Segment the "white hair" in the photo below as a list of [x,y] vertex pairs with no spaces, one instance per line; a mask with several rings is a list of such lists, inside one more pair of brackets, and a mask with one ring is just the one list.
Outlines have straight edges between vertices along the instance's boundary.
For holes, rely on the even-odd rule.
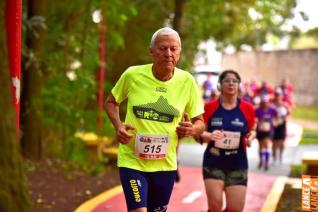
[[178,32],[173,29],[169,27],[164,27],[159,29],[153,34],[150,44],[150,48],[154,47],[154,44],[156,40],[159,35],[173,35],[177,36],[178,41],[180,45],[181,48],[181,40],[179,35]]

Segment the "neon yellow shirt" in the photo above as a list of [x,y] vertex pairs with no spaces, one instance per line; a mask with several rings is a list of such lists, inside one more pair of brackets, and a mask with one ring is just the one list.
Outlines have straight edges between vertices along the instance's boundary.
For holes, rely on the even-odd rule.
[[176,170],[177,166],[176,154],[176,150],[178,139],[176,132],[176,128],[181,120],[184,112],[187,112],[191,118],[198,116],[204,112],[203,105],[199,91],[195,81],[191,74],[175,67],[174,76],[169,81],[161,81],[155,78],[152,72],[152,64],[129,67],[122,75],[112,90],[112,94],[115,98],[116,102],[120,103],[126,99],[128,100],[127,110],[125,119],[125,123],[134,126],[138,133],[161,135],[165,134],[169,134],[170,138],[169,140],[166,159],[152,160],[141,159],[135,155],[135,141],[125,144],[119,144],[118,161],[118,166],[134,169],[147,172],[164,171]]

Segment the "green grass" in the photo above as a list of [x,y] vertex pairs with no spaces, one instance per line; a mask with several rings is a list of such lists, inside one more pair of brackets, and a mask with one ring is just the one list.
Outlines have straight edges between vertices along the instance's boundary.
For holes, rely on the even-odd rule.
[[[295,119],[299,119],[311,121],[317,121],[318,123],[318,106],[310,107],[300,106],[296,106],[293,110],[291,116]],[[318,130],[315,130],[307,129],[305,127],[300,144],[318,144]]]
[[302,174],[304,174],[307,168],[306,165],[302,164],[292,164],[291,167],[290,176],[288,177],[300,178]]
[[309,107],[297,106],[293,109],[291,117],[297,119],[302,119],[314,121],[318,121],[318,107]]
[[300,140],[300,144],[318,144],[318,130],[314,130],[304,129],[301,141]]

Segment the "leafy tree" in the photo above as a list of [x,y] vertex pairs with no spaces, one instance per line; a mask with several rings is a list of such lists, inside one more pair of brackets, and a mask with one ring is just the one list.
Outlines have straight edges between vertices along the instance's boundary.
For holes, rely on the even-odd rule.
[[[10,84],[10,74],[7,62],[7,54],[5,34],[5,30],[1,30],[0,35],[0,82],[1,86],[0,105],[0,115],[1,119],[0,124],[0,173],[1,171],[0,180],[0,211],[24,211],[26,212],[31,211],[31,207],[29,195],[26,183],[26,179],[20,153],[18,147],[18,142],[16,137],[14,108]],[[0,1],[0,28],[5,29],[4,18],[4,8],[5,1]]]
[[[295,0],[259,0],[255,1],[247,0],[228,1],[220,0],[188,0],[184,7],[183,17],[180,32],[184,45],[182,65],[188,68],[192,66],[194,56],[197,51],[198,44],[202,41],[212,39],[217,42],[217,46],[221,51],[229,45],[233,45],[237,50],[241,50],[243,43],[257,49],[266,42],[266,38],[270,33],[280,37],[287,33],[280,28],[288,18],[292,17],[292,10],[296,5]],[[253,11],[256,17],[250,16]]]
[[[73,136],[75,131],[97,131],[97,101],[96,97],[97,89],[97,80],[99,36],[98,25],[92,21],[91,15],[97,10],[101,10],[106,24],[106,85],[104,89],[108,92],[122,73],[128,66],[150,62],[148,48],[152,33],[157,29],[167,24],[171,25],[181,34],[183,50],[180,67],[190,71],[199,42],[210,39],[214,39],[221,50],[231,44],[239,50],[245,44],[257,49],[264,43],[268,35],[282,36],[285,32],[279,28],[292,14],[291,10],[295,5],[295,0],[239,0],[235,1],[213,0],[160,0],[149,0],[145,1],[135,0],[110,1],[84,0],[79,3],[75,1],[48,1],[40,16],[33,17],[28,15],[24,25],[28,32],[24,52],[24,75],[27,79],[23,86],[25,105],[25,115],[28,107],[32,104],[31,110],[35,117],[36,122],[30,121],[31,116],[25,117],[31,124],[24,121],[25,133],[32,131],[34,136],[24,140],[25,145],[37,145],[39,139],[43,146],[55,148],[59,151],[64,150],[63,155],[68,154],[77,142]],[[35,33],[39,37],[33,37],[34,41],[38,40],[38,49],[27,43],[29,37]],[[110,134],[112,129],[105,116],[104,133]],[[27,81],[31,81],[36,92],[29,92]],[[37,4],[36,0],[28,0],[29,4]],[[250,15],[251,11],[256,15],[253,19]],[[37,146],[34,151],[41,152]],[[26,8],[37,8],[30,6]],[[30,68],[32,64],[35,68]]]
[[[108,74],[109,78],[112,83],[116,82],[120,75],[128,66],[145,63],[149,63],[150,59],[148,49],[152,33],[156,30],[164,25],[165,20],[168,20],[171,14],[171,9],[173,2],[165,0],[163,1],[152,0],[144,1],[133,0],[133,1],[126,0],[124,1],[116,1],[116,3],[110,3],[106,5],[106,19],[108,43],[106,57]],[[111,38],[116,35],[116,40]],[[115,45],[110,44],[115,40]],[[122,19],[122,21],[118,23],[118,19]]]
[[289,47],[295,49],[300,49],[317,48],[318,46],[318,27],[316,27],[311,29],[306,32],[301,32],[300,29],[297,33],[297,31],[292,34],[289,44]]
[[312,37],[316,39],[318,39],[318,27],[316,27],[314,28],[307,31],[309,32],[306,32],[307,35]]
[[[225,49],[228,45],[233,45],[237,50],[241,49],[244,44],[256,49],[266,42],[266,38],[270,35],[281,37],[286,34],[281,28],[288,18],[293,17],[292,10],[296,5],[295,0],[256,0],[258,1],[246,0],[229,1],[219,0],[192,0],[158,1],[130,1],[136,13],[123,23],[125,28],[121,27],[118,33],[122,38],[120,48],[112,49],[108,48],[107,63],[109,68],[112,72],[111,81],[115,82],[123,71],[129,66],[141,63],[149,62],[147,48],[151,36],[154,31],[165,24],[170,24],[179,32],[182,39],[182,45],[183,51],[180,66],[188,70],[192,67],[194,57],[197,51],[198,46],[201,41],[212,39],[216,41],[217,47],[221,50]],[[113,16],[110,11],[107,17],[107,24],[110,35],[113,31],[114,23],[114,17],[118,17],[118,12]],[[111,3],[109,6],[114,7]]]
[[25,35],[23,69],[23,84],[22,93],[23,109],[22,124],[23,135],[22,139],[23,149],[27,157],[38,159],[42,156],[42,146],[45,146],[44,153],[48,153],[57,152],[63,157],[71,151],[73,142],[79,143],[74,137],[74,132],[79,129],[85,130],[94,129],[94,125],[92,123],[96,122],[97,112],[94,111],[91,105],[96,99],[95,93],[96,91],[96,69],[98,65],[98,39],[97,26],[92,22],[91,17],[92,12],[98,1],[84,0],[79,4],[75,1],[42,1],[30,0],[25,7],[26,19],[24,23]]
[[[97,88],[97,81],[99,36],[98,25],[91,20],[93,12],[101,8],[100,1],[83,0],[80,5],[77,1],[49,1],[42,7],[43,11],[36,16],[30,16],[23,22],[27,33],[26,42],[24,46],[24,77],[32,81],[32,74],[38,74],[35,79],[39,79],[35,85],[30,85],[36,89],[36,93],[30,92],[26,95],[28,85],[25,81],[23,88],[24,92],[25,112],[30,111],[30,102],[37,106],[37,111],[31,110],[37,121],[37,128],[32,128],[32,134],[37,135],[23,140],[25,149],[29,145],[38,150],[29,154],[41,157],[41,146],[45,146],[44,154],[58,154],[69,159],[78,154],[78,150],[83,147],[74,136],[75,131],[97,131],[97,102],[96,98]],[[116,14],[121,18],[114,17],[115,29],[112,33],[108,33],[107,42],[109,49],[119,48],[122,38],[117,31],[124,27],[124,22],[135,13],[134,7],[127,1],[110,1],[109,12]],[[25,117],[23,124],[25,134],[33,123],[30,116]],[[25,14],[30,14],[30,9],[39,7],[31,5],[37,1],[30,1]],[[107,134],[111,134],[110,125],[107,121],[104,127]],[[31,37],[37,45],[36,51],[28,41]],[[32,65],[38,69],[37,73],[33,73]],[[106,89],[111,86],[106,82]],[[83,162],[86,157],[80,157]]]

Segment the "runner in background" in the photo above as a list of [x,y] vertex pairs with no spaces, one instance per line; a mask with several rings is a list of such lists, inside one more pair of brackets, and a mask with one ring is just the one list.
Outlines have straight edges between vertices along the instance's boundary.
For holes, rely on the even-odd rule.
[[212,79],[212,74],[210,73],[208,73],[207,78],[204,82],[202,86],[203,88],[203,98],[205,101],[209,101],[211,98],[211,96],[214,90],[213,83],[211,77]]
[[283,92],[279,89],[275,91],[275,96],[273,101],[273,105],[275,108],[277,112],[277,116],[274,120],[274,132],[272,149],[273,163],[276,164],[277,162],[277,154],[279,159],[279,163],[282,164],[284,147],[285,145],[285,141],[287,133],[287,118],[290,113],[289,105],[285,103],[283,99]]
[[292,95],[294,88],[293,90],[293,85],[289,82],[288,78],[283,78],[281,83],[281,87],[284,88],[285,91],[290,95]]
[[259,106],[260,102],[260,97],[257,93],[260,87],[261,86],[259,82],[256,78],[257,77],[252,77],[252,78],[249,82],[249,89],[251,92],[253,96],[253,104],[255,107]]
[[204,120],[206,124],[206,131],[195,139],[200,143],[208,143],[204,153],[203,166],[203,176],[208,203],[209,211],[218,212],[222,211],[223,205],[223,192],[225,192],[226,204],[226,211],[243,211],[245,202],[247,181],[248,177],[247,173],[248,165],[246,148],[255,137],[255,118],[253,105],[239,98],[239,90],[241,79],[238,73],[232,70],[224,70],[219,77],[219,81],[218,88],[221,92],[220,97],[205,104]]
[[258,80],[257,81],[256,77],[252,77],[252,78],[249,83],[250,90],[255,94],[255,93],[260,86]]
[[250,86],[248,82],[241,83],[243,84],[243,85],[241,89],[241,98],[246,101],[252,104],[254,104],[254,100],[253,102],[254,97],[254,93]]
[[268,98],[271,100],[273,98],[275,91],[271,85],[270,85],[264,80],[263,82],[262,80],[261,86],[256,89],[255,94],[255,95],[260,97],[260,98],[264,96],[270,97]]
[[280,89],[281,89],[283,96],[283,101],[288,104],[289,108],[292,109],[293,105],[292,94],[293,96],[293,87],[292,85],[287,78],[284,78],[281,83],[278,87]]
[[[128,211],[138,212],[157,211],[163,212],[167,210],[176,175],[177,163],[177,146],[179,138],[198,135],[204,131],[203,112],[202,100],[194,78],[191,74],[176,67],[181,51],[181,41],[177,32],[169,27],[164,27],[155,32],[152,37],[149,50],[153,63],[149,64],[130,67],[123,73],[106,100],[105,109],[116,130],[119,147],[117,164],[119,168],[121,182],[125,196]],[[119,104],[127,99],[127,109],[125,122],[120,121],[119,110]]]
[[257,121],[257,139],[259,143],[259,163],[258,167],[259,169],[264,168],[264,170],[268,170],[269,166],[270,152],[269,147],[270,143],[272,140],[274,131],[273,124],[273,120],[277,117],[277,113],[276,109],[270,106],[270,100],[268,95],[262,95],[261,98],[260,106],[255,110]]

